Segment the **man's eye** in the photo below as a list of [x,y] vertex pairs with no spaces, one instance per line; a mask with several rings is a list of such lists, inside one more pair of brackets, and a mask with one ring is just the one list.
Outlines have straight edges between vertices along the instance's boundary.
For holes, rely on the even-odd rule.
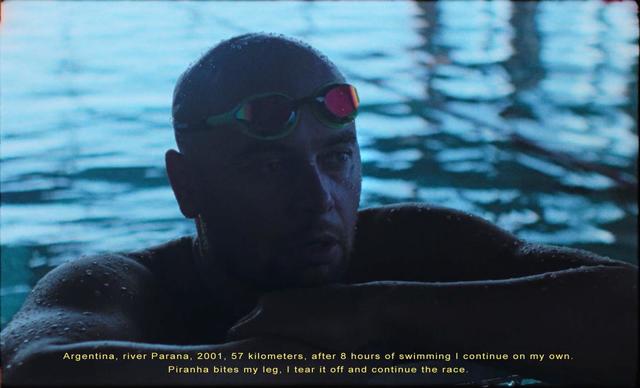
[[338,151],[333,151],[326,154],[322,156],[322,161],[327,167],[332,168],[340,168],[346,166],[351,160],[353,156],[353,150],[340,150]]

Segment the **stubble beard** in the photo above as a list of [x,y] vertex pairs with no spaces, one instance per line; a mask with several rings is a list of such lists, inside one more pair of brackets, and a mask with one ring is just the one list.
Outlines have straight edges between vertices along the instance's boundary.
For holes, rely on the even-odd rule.
[[[355,226],[350,238],[348,237],[338,242],[342,253],[335,263],[328,264],[329,268],[311,268],[306,271],[302,268],[292,268],[287,264],[296,259],[293,255],[261,252],[250,254],[241,255],[234,249],[226,244],[216,244],[215,238],[203,217],[199,215],[196,224],[198,234],[197,238],[198,252],[207,268],[206,272],[211,275],[223,275],[243,285],[265,292],[294,288],[316,287],[339,283],[343,280],[348,268],[353,247],[353,238],[355,234]],[[256,261],[263,264],[257,269],[247,264]],[[213,270],[216,274],[211,273]]]

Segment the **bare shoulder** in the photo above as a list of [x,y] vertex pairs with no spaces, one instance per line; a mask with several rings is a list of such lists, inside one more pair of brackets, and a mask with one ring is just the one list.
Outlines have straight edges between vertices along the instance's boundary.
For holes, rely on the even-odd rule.
[[104,254],[106,255],[82,257],[59,266],[48,273],[38,282],[25,302],[24,309],[43,307],[61,306],[79,309],[99,310],[108,309],[115,305],[125,308],[132,307],[137,295],[149,290],[154,281],[150,270],[133,258],[124,254]]
[[[30,309],[56,306],[91,311],[107,311],[116,308],[124,311],[135,310],[138,305],[157,292],[163,271],[175,275],[175,271],[166,265],[166,257],[175,257],[178,246],[182,238],[139,251],[98,255],[81,257],[58,266],[40,279],[25,302],[22,312]],[[175,266],[181,266],[175,260],[171,263]]]
[[[1,336],[5,361],[15,359],[19,354],[24,357],[47,344],[65,344],[96,340],[153,341],[159,335],[157,321],[158,317],[163,317],[163,297],[167,292],[160,279],[162,271],[170,271],[170,267],[162,267],[169,257],[174,257],[178,251],[175,244],[171,242],[144,251],[83,257],[65,263],[52,270],[39,280],[20,309],[2,332]],[[189,244],[185,242],[177,245],[181,248]],[[174,261],[174,266],[180,265]]]
[[475,215],[443,207],[419,203],[403,203],[360,210],[351,268],[348,279],[354,281],[393,280],[422,281],[461,281],[511,278],[580,267],[609,265],[629,267],[631,265],[605,258],[594,253],[581,250],[526,242],[494,224]]
[[494,234],[506,239],[512,239],[516,237],[492,223],[476,215],[451,208],[425,203],[413,203],[409,202],[366,208],[359,211],[358,226],[372,232],[382,229],[387,229],[391,226],[403,234],[410,234],[415,227],[429,227],[431,233],[455,231],[471,231],[475,233]]
[[149,270],[135,260],[125,255],[110,254],[90,257],[82,257],[58,266],[40,279],[26,299],[23,305],[3,331],[3,340],[11,344],[16,340],[25,344],[45,339],[51,342],[65,343],[104,338],[119,339],[135,339],[143,330],[139,313],[144,304],[151,299],[154,292],[154,280]]
[[522,242],[510,233],[475,215],[448,208],[421,203],[401,203],[391,205],[362,209],[359,214],[350,278],[359,281],[382,280],[431,281],[446,281],[469,280],[482,276],[482,264],[490,258],[511,256]]

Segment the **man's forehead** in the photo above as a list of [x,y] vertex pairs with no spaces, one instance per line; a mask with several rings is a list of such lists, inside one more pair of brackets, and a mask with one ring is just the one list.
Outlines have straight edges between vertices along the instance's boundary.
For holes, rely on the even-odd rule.
[[257,71],[245,74],[235,74],[218,89],[212,92],[214,110],[218,105],[217,113],[231,109],[240,102],[254,95],[272,92],[283,93],[295,99],[306,97],[319,88],[333,82],[340,82],[344,80],[341,75],[320,64],[315,66],[304,65],[296,66],[300,63],[292,62],[285,64],[281,67],[263,68],[263,71]]
[[[185,136],[207,137],[205,144],[212,144],[207,140],[217,139],[212,143],[225,144],[222,153],[233,144],[248,143],[256,139],[247,139],[233,124],[218,127],[205,131],[190,131],[190,127],[201,129],[201,124],[207,117],[228,113],[241,102],[259,94],[272,92],[285,94],[294,99],[298,99],[309,96],[321,87],[330,83],[344,82],[344,77],[331,61],[317,51],[306,45],[282,38],[270,36],[252,36],[247,44],[222,44],[205,55],[184,74],[179,81],[174,94],[174,126],[179,131],[184,131]],[[285,143],[290,139],[283,139]]]

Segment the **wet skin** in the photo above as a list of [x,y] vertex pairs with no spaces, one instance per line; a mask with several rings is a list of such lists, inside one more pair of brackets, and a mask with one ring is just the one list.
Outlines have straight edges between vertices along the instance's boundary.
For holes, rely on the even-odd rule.
[[[188,135],[179,152],[171,149],[166,155],[167,173],[182,213],[196,222],[198,239],[185,238],[143,251],[79,259],[56,268],[40,280],[20,311],[2,333],[4,378],[9,382],[54,383],[208,383],[239,382],[232,376],[166,375],[159,363],[87,363],[81,367],[60,361],[64,352],[123,352],[252,351],[282,352],[343,351],[493,352],[498,353],[566,352],[574,355],[575,363],[504,363],[510,371],[555,382],[624,383],[634,378],[636,357],[637,267],[583,251],[530,244],[472,215],[422,204],[404,204],[359,210],[361,170],[355,125],[335,130],[319,122],[306,105],[300,111],[299,123],[289,137],[267,143],[245,136],[234,125]],[[327,60],[277,37],[246,48],[242,55],[229,51],[219,52],[217,67],[237,69],[204,88],[211,66],[198,66],[176,93],[175,118],[188,121],[227,111],[248,95],[268,91],[284,92],[295,98],[306,96],[323,84],[345,79]],[[282,376],[275,380],[266,376],[264,382],[329,382],[329,377]],[[479,376],[457,376],[468,381]]]
[[[299,122],[293,133],[285,138],[268,142],[248,137],[236,128],[220,128],[216,131],[197,135],[204,151],[189,160],[171,150],[167,155],[168,168],[172,168],[172,163],[187,162],[196,173],[194,189],[202,200],[197,202],[199,226],[212,259],[207,263],[222,268],[237,281],[251,283],[265,289],[274,289],[293,286],[317,285],[337,280],[346,267],[349,249],[352,245],[360,192],[360,160],[354,124],[339,129],[331,128],[318,121],[306,105],[299,112]],[[273,86],[268,89],[281,91],[297,98],[308,95],[319,86],[340,79],[330,75],[284,89]]]

